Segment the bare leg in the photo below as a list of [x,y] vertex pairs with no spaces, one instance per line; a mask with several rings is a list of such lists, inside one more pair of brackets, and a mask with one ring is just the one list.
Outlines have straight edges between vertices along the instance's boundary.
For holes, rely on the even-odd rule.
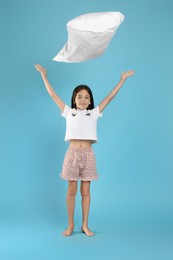
[[75,198],[77,190],[77,181],[69,181],[68,184],[68,188],[66,200],[68,213],[68,228],[63,232],[63,236],[70,236],[74,229],[74,212],[75,202]]
[[95,234],[89,230],[88,225],[88,220],[90,205],[90,181],[82,181],[81,184],[81,189],[80,189],[82,197],[82,210],[83,216],[82,227],[82,231],[88,236],[92,236]]

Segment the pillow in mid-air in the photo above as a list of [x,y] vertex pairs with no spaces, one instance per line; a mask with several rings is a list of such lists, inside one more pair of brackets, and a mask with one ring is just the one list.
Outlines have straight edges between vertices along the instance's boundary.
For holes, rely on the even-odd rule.
[[119,12],[100,12],[96,13],[90,13],[79,16],[71,20],[67,24],[68,38],[67,42],[57,55],[53,59],[54,61],[65,62],[71,63],[82,62],[95,58],[102,55],[108,46],[112,38],[116,32],[118,28],[124,19],[124,15]]

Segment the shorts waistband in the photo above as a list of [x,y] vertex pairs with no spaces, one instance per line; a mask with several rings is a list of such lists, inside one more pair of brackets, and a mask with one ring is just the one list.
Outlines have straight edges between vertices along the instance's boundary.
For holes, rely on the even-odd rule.
[[69,147],[68,150],[78,152],[92,151],[93,151],[93,148],[92,147],[82,148],[77,148]]

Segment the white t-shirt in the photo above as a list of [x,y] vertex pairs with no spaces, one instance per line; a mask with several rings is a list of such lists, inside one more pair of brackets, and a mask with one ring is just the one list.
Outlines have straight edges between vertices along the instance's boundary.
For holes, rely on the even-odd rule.
[[98,142],[97,133],[97,121],[99,117],[102,117],[102,113],[99,112],[99,110],[98,106],[95,108],[91,110],[85,110],[87,109],[82,110],[78,109],[77,110],[73,108],[73,109],[66,105],[65,106],[64,110],[61,114],[62,116],[66,118],[66,128],[65,141],[69,142],[71,139],[86,140],[91,140],[92,144]]

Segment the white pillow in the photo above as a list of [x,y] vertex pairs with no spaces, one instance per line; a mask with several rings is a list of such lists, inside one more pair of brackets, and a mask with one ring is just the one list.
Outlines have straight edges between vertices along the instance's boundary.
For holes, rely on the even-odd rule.
[[109,44],[117,29],[124,20],[124,15],[119,12],[99,12],[97,13],[91,13],[82,15],[75,18],[71,20],[67,23],[68,40],[64,47],[60,51],[53,59],[54,61],[67,62],[81,62],[89,60],[97,57],[103,54]]

